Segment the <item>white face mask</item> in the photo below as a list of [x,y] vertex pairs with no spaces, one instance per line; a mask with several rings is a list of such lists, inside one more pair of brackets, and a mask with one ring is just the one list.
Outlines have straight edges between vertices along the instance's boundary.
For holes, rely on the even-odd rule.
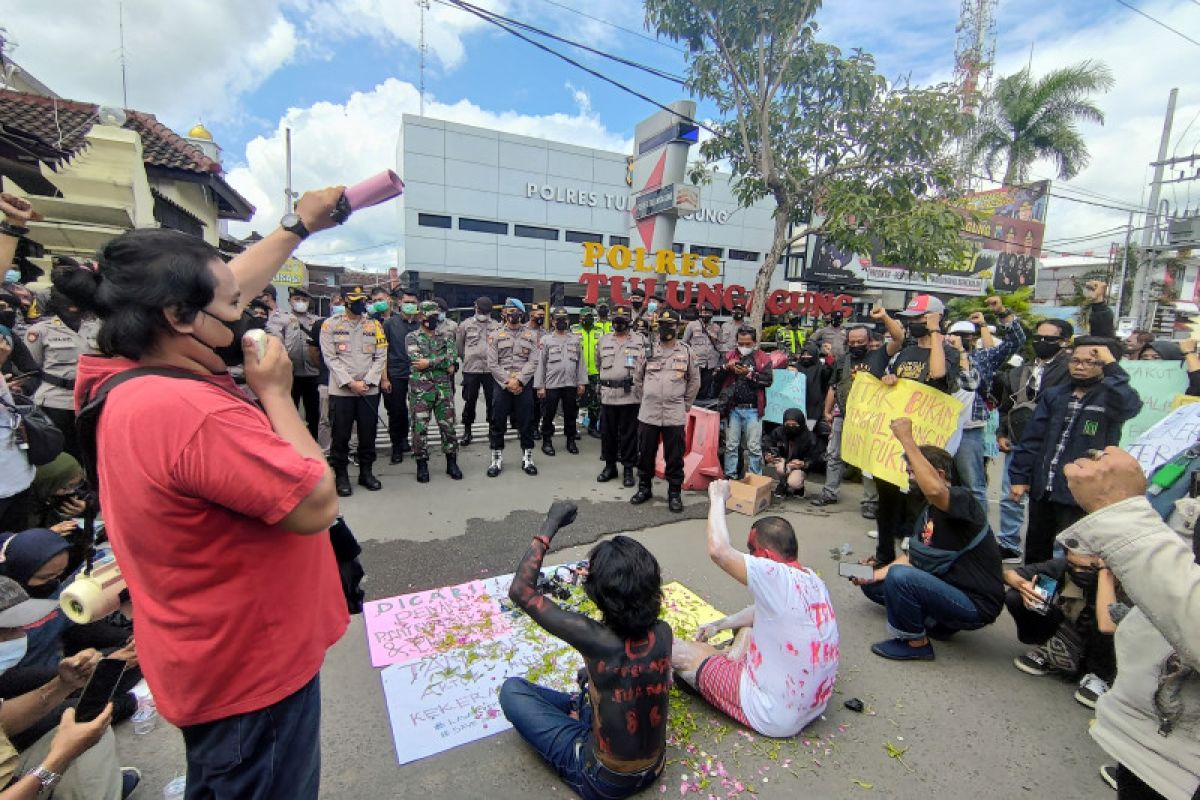
[[755,348],[749,347],[738,346],[738,351],[742,356],[746,356],[751,354]]
[[0,642],[0,674],[16,666],[24,657],[27,651],[28,641],[26,635],[20,637],[9,641]]
[[477,321],[481,322],[485,322],[491,319],[491,317],[489,314],[477,313],[476,316]]
[[302,301],[298,301],[291,304],[293,311],[299,314],[303,314],[307,313],[309,307],[307,302]]

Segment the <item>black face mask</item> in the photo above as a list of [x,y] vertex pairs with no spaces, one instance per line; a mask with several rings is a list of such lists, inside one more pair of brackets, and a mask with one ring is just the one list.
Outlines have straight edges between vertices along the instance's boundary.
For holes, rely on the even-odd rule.
[[1072,377],[1072,385],[1077,388],[1090,388],[1100,383],[1103,378],[1103,375],[1096,375],[1085,378],[1078,378]]
[[517,325],[521,323],[521,315],[518,311],[517,313],[512,313],[504,315],[506,320],[510,325]]
[[908,328],[909,335],[916,339],[919,339],[929,335],[930,331],[929,327],[923,322],[910,324]]
[[662,342],[668,342],[674,339],[676,335],[675,325],[663,323],[659,323],[659,337]]
[[807,365],[812,363],[815,361],[815,357],[812,353],[807,353],[799,356],[799,362]]
[[55,579],[42,584],[34,586],[32,585],[25,587],[26,592],[31,599],[50,599],[59,588],[61,584],[61,580]]
[[423,325],[427,328],[431,330],[436,328],[440,321],[439,315],[429,315],[424,318]]
[[629,327],[629,321],[623,317],[618,317],[613,319],[613,327],[615,331],[622,332],[627,331]]
[[357,300],[353,301],[348,305],[348,309],[352,314],[361,315],[367,311],[367,302],[364,298],[363,300]]
[[6,309],[4,310],[0,310],[0,325],[3,325],[11,329],[16,325],[17,313],[15,309]]
[[831,321],[831,326],[836,328],[841,326],[843,321],[841,317],[834,317]]
[[798,426],[793,427],[793,426],[784,425],[783,427],[784,433],[787,438],[794,438],[800,434],[800,427]]
[[1041,359],[1046,360],[1051,359],[1059,353],[1062,349],[1059,343],[1047,341],[1035,341],[1032,346],[1036,356]]
[[869,347],[865,345],[849,346],[848,351],[855,360],[860,360],[864,358],[869,351]]
[[569,319],[565,318],[560,318],[555,320],[555,329],[560,332],[568,330],[569,326]]
[[646,302],[644,298],[640,299],[632,298],[631,301],[634,307],[639,308],[643,308]]
[[700,320],[706,325],[712,321],[713,315],[710,314],[700,315]]
[[739,320],[737,321],[743,320],[745,316],[744,312],[740,311],[734,311],[732,316],[734,320]]
[[600,319],[605,320],[609,319],[609,311],[608,307],[600,307],[597,312]]
[[228,345],[220,347],[212,347],[193,335],[196,340],[209,347],[218,355],[227,367],[241,366],[244,362],[244,353],[242,347],[242,338],[247,331],[253,329],[265,329],[266,319],[255,318],[249,311],[244,311],[240,319],[233,322],[222,320],[206,312],[202,311],[227,328],[233,333],[232,342]]
[[799,319],[792,319],[788,321],[791,328],[799,328],[801,323]]
[[1070,568],[1069,573],[1072,581],[1083,590],[1088,591],[1094,590],[1098,583],[1098,570],[1080,569]]

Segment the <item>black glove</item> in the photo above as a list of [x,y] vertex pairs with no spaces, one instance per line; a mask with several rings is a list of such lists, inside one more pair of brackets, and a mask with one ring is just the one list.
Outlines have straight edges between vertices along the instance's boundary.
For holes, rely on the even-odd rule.
[[546,518],[541,528],[540,534],[552,539],[560,528],[569,525],[575,520],[578,510],[576,505],[568,501],[555,501],[547,513]]

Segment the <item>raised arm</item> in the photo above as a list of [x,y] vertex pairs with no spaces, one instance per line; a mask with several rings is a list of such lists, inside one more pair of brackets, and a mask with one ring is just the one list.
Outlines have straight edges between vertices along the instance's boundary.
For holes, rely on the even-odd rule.
[[747,584],[747,570],[743,554],[731,546],[726,520],[726,502],[730,495],[729,483],[725,479],[711,482],[709,487],[710,507],[707,526],[708,550],[710,558],[728,574],[743,584]]
[[911,419],[905,417],[894,419],[890,426],[893,434],[903,447],[904,452],[921,492],[931,505],[943,511],[948,510],[950,503],[950,493],[946,480],[942,478],[921,451],[913,436]]
[[875,306],[870,313],[870,317],[874,320],[883,324],[887,333],[891,336],[892,341],[886,345],[886,349],[889,357],[895,356],[902,348],[905,337],[904,329],[900,322],[889,315],[883,306]]
[[[28,222],[36,216],[30,201],[8,193],[0,193],[0,213],[3,213],[8,224],[18,228],[28,227]],[[6,233],[0,233],[0,266],[5,269],[13,265],[20,237]]]

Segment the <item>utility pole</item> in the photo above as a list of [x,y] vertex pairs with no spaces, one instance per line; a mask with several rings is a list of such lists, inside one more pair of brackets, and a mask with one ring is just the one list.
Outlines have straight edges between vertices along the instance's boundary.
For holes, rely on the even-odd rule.
[[1159,226],[1159,204],[1165,164],[1168,154],[1172,128],[1179,88],[1173,88],[1170,92],[1156,161],[1147,213],[1146,226],[1143,232],[1142,243],[1142,250],[1150,254],[1150,262],[1145,269],[1139,269],[1135,283],[1134,303],[1130,309],[1138,327],[1145,328],[1153,322],[1153,312],[1150,307],[1150,287],[1157,278],[1157,250],[1153,247]]
[[1122,310],[1124,295],[1124,289],[1127,276],[1127,271],[1133,226],[1134,212],[1130,210],[1128,221],[1124,247],[1121,256],[1121,265],[1117,290],[1115,317],[1120,318],[1122,314]]

